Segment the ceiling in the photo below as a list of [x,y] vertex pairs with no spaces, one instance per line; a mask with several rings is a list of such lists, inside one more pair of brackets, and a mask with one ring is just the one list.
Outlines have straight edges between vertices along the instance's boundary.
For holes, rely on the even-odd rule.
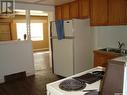
[[56,5],[59,5],[70,2],[75,1],[73,0],[15,0],[16,2],[25,3],[31,3],[35,4],[48,5],[54,5],[52,6]]

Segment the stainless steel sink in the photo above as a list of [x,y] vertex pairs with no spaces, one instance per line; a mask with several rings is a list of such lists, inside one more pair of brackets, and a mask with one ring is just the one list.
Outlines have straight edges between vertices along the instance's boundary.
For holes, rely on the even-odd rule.
[[112,48],[104,48],[99,50],[102,50],[100,51],[111,52],[123,54],[127,54],[127,50],[126,49],[122,49]]

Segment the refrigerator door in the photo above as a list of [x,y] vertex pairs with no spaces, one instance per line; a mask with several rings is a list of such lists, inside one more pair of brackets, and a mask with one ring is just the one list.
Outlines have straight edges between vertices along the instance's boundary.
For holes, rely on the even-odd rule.
[[74,19],[73,22],[74,32],[75,30],[74,35],[75,35],[74,44],[74,54],[75,52],[74,56],[75,54],[74,58],[75,62],[74,60],[75,74],[76,74],[89,69],[92,68],[92,64],[93,62],[92,63],[93,54],[92,56],[93,52],[93,47],[92,49],[93,45],[92,47],[93,43],[92,44],[93,40],[93,33],[94,32],[90,31],[90,20],[88,19],[81,20],[79,19]]
[[[74,35],[72,25],[72,20],[68,20],[64,21],[64,32],[65,36],[73,36]],[[54,20],[51,24],[51,28],[52,32],[51,30],[52,36],[57,36],[56,27],[55,21]]]
[[72,75],[73,75],[73,39],[66,39],[60,40],[56,39],[52,39],[53,47],[53,66],[54,72],[55,74],[60,75],[66,77]]

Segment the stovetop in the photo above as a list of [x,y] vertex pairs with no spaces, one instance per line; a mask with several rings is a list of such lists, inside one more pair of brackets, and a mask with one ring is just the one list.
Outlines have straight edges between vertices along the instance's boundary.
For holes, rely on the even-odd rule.
[[[57,81],[50,83],[49,82],[46,86],[47,90],[47,95],[86,95],[84,94],[89,95],[97,95],[94,93],[98,93],[100,90],[101,80],[99,80],[93,83],[89,84],[85,82],[86,85],[87,86],[79,90],[73,90],[67,91],[60,88],[59,86],[62,82],[66,80],[73,79],[76,77],[79,77],[84,75],[88,73],[93,73],[91,72],[97,73],[94,71],[102,71],[106,69],[104,68],[99,66],[94,68],[93,68],[82,72],[71,76]],[[91,92],[92,91],[94,92]],[[91,93],[93,94],[90,94]]]
[[80,76],[78,77],[74,77],[74,79],[86,82],[86,83],[91,84],[101,79],[103,79],[104,73],[104,71],[93,71],[92,73],[88,73]]
[[89,84],[91,84],[99,80],[103,79],[104,73],[104,71],[94,71],[90,73],[87,73],[83,75],[76,77],[72,77],[72,79],[65,80],[60,83],[59,88],[66,91],[75,91],[84,89],[86,87],[86,83]]

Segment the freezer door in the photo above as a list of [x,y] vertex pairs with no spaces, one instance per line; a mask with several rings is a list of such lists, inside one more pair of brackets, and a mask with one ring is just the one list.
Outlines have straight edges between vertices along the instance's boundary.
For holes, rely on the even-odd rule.
[[65,77],[69,77],[67,76],[73,75],[73,39],[66,39],[60,40],[54,39],[52,40],[53,42],[53,63],[54,73],[58,75],[64,76]]
[[[64,21],[64,32],[65,36],[73,36],[74,35],[72,25],[72,20],[68,20]],[[52,25],[51,26],[51,30],[52,36],[57,36],[56,27],[55,21],[51,23]]]

